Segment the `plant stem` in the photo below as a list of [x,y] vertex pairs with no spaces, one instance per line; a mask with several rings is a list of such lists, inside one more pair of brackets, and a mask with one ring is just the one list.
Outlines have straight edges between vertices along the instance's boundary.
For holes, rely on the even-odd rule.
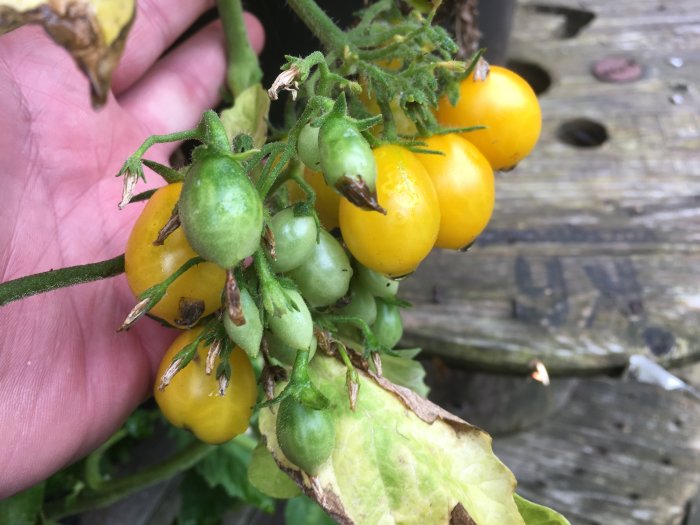
[[19,299],[60,288],[110,277],[117,275],[124,272],[124,255],[120,255],[115,258],[100,262],[63,268],[26,276],[0,284],[0,306]]
[[92,490],[98,490],[105,481],[100,470],[100,462],[105,453],[114,445],[123,439],[129,434],[122,428],[114,434],[103,444],[89,455],[85,460],[84,475],[87,486]]
[[305,24],[321,42],[328,51],[338,51],[341,56],[345,47],[350,45],[350,42],[346,35],[317,4],[314,0],[288,0],[288,3]]
[[201,132],[198,126],[197,128],[163,135],[153,135],[148,137],[130,158],[136,158],[140,160],[149,148],[157,144],[161,144],[173,142],[178,142],[193,139],[200,139]]
[[73,515],[84,511],[109,505],[127,496],[144,488],[171,477],[178,473],[188,469],[198,462],[217,447],[200,442],[195,442],[161,463],[132,475],[104,482],[100,485],[99,492],[78,497],[68,505],[63,501],[50,503],[45,506],[45,516],[51,520],[57,520],[63,517]]
[[241,0],[218,0],[217,5],[220,17],[222,21],[226,40],[228,63],[227,77],[228,87],[236,98],[247,88],[260,82],[262,78],[262,74],[257,57],[250,44],[243,15]]

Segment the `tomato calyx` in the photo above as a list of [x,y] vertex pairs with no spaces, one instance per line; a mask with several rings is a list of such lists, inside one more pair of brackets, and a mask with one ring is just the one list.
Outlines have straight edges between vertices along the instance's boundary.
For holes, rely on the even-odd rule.
[[294,399],[299,403],[313,410],[322,410],[327,409],[330,405],[330,401],[311,381],[308,371],[309,357],[310,353],[308,349],[299,349],[297,353],[290,377],[289,381],[280,394],[256,405],[255,409],[269,407],[279,403],[290,397]]
[[152,244],[155,246],[162,246],[167,238],[176,230],[180,227],[181,223],[179,215],[179,210],[177,204],[176,204],[173,209],[170,217],[164,226],[160,229],[156,238]]
[[[227,335],[225,328],[218,315],[209,321],[201,332],[189,343],[173,356],[172,360],[159,379],[157,389],[161,392],[165,390],[175,376],[181,371],[192,361],[198,359],[198,347],[202,342],[208,349],[205,362],[205,374],[210,376],[213,372],[218,382],[218,395],[222,396],[226,393],[232,374],[232,369],[230,363],[230,357],[234,349],[233,343]],[[217,359],[221,361],[214,371],[214,366]]]
[[[171,275],[163,281],[143,291],[138,297],[138,302],[129,313],[122,324],[117,331],[127,331],[136,321],[142,317],[156,305],[164,296],[169,286],[179,277],[192,267],[206,261],[201,257],[197,256],[192,258],[187,261]],[[187,317],[189,320],[189,316],[182,316]]]
[[[282,283],[282,279],[277,278],[273,273],[266,255],[261,247],[253,255],[255,269],[260,281],[260,291],[262,298],[262,303],[265,310],[269,315],[273,316],[280,317],[290,310],[297,311],[298,307],[288,296]],[[290,287],[294,288],[288,280],[283,280]]]
[[334,333],[338,333],[340,326],[349,324],[359,329],[362,334],[363,341],[361,343],[363,347],[362,358],[366,360],[370,358],[372,354],[377,354],[398,355],[393,349],[381,343],[369,325],[364,319],[354,316],[331,314],[325,314],[314,319],[318,325]]

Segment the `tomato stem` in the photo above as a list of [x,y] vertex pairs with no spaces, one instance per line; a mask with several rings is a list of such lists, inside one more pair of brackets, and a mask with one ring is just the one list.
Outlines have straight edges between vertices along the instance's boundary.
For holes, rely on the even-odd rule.
[[200,134],[199,127],[193,129],[161,135],[153,135],[147,138],[131,157],[141,159],[147,150],[154,145],[158,144],[183,141],[185,140],[199,138]]
[[171,477],[190,468],[212,452],[217,447],[200,442],[195,442],[181,450],[170,458],[158,464],[132,475],[112,480],[108,480],[101,483],[97,492],[81,495],[73,500],[67,499],[47,504],[44,508],[44,515],[50,520],[55,520],[89,510],[104,507],[116,502],[135,492]]
[[120,441],[128,435],[127,431],[122,428],[112,435],[109,439],[86,458],[84,468],[84,476],[88,487],[92,490],[98,490],[105,481],[100,470],[100,463],[103,456],[112,446]]
[[256,184],[260,197],[264,200],[275,183],[280,173],[284,167],[296,154],[298,139],[302,129],[318,112],[328,109],[330,101],[327,97],[317,96],[313,96],[308,102],[302,114],[299,118],[296,123],[289,131],[286,144],[282,143],[280,147],[275,143],[266,145],[284,148],[276,159],[272,160],[272,153],[266,164],[260,177]]
[[100,262],[68,267],[35,274],[8,281],[0,284],[0,306],[36,294],[46,292],[60,288],[111,277],[124,272],[124,255],[120,255],[114,258]]
[[228,87],[236,98],[247,88],[260,82],[263,76],[257,56],[250,44],[243,15],[241,0],[217,0],[217,6],[224,30],[226,41],[228,60],[227,79]]
[[288,3],[307,27],[321,42],[326,49],[330,51],[341,51],[346,47],[350,47],[350,42],[347,36],[318,5],[314,0],[289,0]]

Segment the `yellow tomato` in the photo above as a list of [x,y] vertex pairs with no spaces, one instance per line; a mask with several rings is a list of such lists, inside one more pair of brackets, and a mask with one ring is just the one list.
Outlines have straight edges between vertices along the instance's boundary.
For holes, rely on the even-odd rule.
[[355,206],[345,199],[341,199],[339,211],[340,227],[345,243],[354,257],[368,268],[389,276],[399,276],[411,273],[428,254],[434,245],[440,227],[440,214],[438,198],[430,177],[421,163],[408,149],[393,145],[385,145],[373,150],[377,166],[377,191],[379,204],[386,209],[387,214],[383,215],[375,211],[365,211]]
[[199,344],[196,355],[188,365],[174,376],[167,387],[162,391],[158,389],[159,380],[171,364],[174,356],[195,339],[204,329],[200,327],[193,330],[182,333],[172,344],[161,361],[154,390],[155,399],[163,414],[173,425],[192,431],[201,441],[214,444],[222,443],[247,430],[257,394],[256,380],[252,366],[245,352],[238,347],[234,348],[229,361],[232,371],[228,387],[223,395],[219,395],[219,383],[215,376],[216,369],[221,361],[218,357],[215,362],[214,371],[211,375],[206,375],[205,366],[208,349],[203,342]]
[[490,66],[490,71],[485,80],[475,80],[473,74],[463,80],[460,85],[460,96],[454,107],[446,97],[440,101],[437,112],[437,119],[443,126],[454,127],[486,126],[487,128],[464,133],[464,137],[475,145],[489,161],[494,169],[505,169],[513,167],[531,152],[538,140],[541,129],[541,111],[536,95],[528,83],[514,72],[498,66]]
[[[181,227],[169,235],[162,246],[154,246],[153,242],[157,237],[160,230],[167,222],[178,200],[182,187],[182,183],[174,183],[161,188],[152,195],[135,224],[128,240],[125,252],[125,273],[132,292],[137,296],[150,287],[161,282],[171,275],[188,260],[197,256],[187,241]],[[170,285],[164,297],[149,312],[175,326],[185,327],[190,326],[202,316],[210,314],[221,307],[221,294],[225,280],[225,271],[213,263],[207,262],[192,267]],[[204,307],[202,312],[186,307],[197,301],[203,301]]]
[[439,151],[445,155],[427,154],[417,155],[431,177],[438,196],[441,215],[440,229],[436,242],[437,248],[460,249],[470,244],[485,228],[491,216],[494,205],[494,180],[493,171],[488,161],[475,146],[456,134],[448,134],[425,139],[427,149]]
[[[392,99],[390,103],[390,108],[396,127],[396,131],[401,135],[415,135],[417,131],[415,124],[406,114],[400,106],[399,97],[397,96]],[[372,98],[369,97],[366,86],[363,85],[363,90],[359,96],[360,100],[370,113],[377,115],[381,113],[379,105],[374,94]],[[371,129],[372,133],[377,136],[383,131],[383,125],[379,124]]]
[[[326,184],[322,173],[305,168],[304,171],[304,178],[311,186],[316,194],[316,199],[315,208],[320,221],[324,228],[330,231],[338,226],[338,209],[340,201],[340,195],[332,188]],[[292,202],[297,202],[305,199],[305,194],[297,184],[292,181],[288,183],[289,197]]]

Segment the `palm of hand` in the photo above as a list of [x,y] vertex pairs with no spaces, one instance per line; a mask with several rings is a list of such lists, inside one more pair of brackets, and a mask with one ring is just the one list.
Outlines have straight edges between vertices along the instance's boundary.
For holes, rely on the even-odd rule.
[[[0,210],[0,281],[54,268],[103,260],[122,253],[131,227],[142,206],[134,204],[118,212],[121,182],[113,177],[126,159],[149,134],[170,132],[194,126],[201,112],[215,103],[225,65],[218,27],[208,27],[145,74],[162,49],[134,50],[129,64],[129,44],[113,85],[123,88],[99,113],[90,108],[86,81],[63,50],[56,47],[36,28],[23,28],[0,39],[0,113],[7,124],[0,132],[0,178],[4,203]],[[105,439],[149,392],[160,357],[174,335],[151,321],[143,321],[127,334],[115,332],[134,302],[123,276],[24,299],[0,308],[0,460],[0,498],[38,480],[89,451]],[[183,76],[180,67],[196,55],[200,67],[206,71],[208,88]],[[185,110],[169,111],[158,104],[166,94],[159,89],[170,74],[169,102],[191,102]],[[160,147],[147,157],[166,163],[170,149]],[[208,3],[183,9],[182,17],[194,18]],[[139,18],[131,36],[155,24],[152,17],[139,26]],[[170,19],[173,34],[189,25]],[[260,48],[262,37],[258,26],[251,40]],[[155,175],[148,182],[158,182]]]

